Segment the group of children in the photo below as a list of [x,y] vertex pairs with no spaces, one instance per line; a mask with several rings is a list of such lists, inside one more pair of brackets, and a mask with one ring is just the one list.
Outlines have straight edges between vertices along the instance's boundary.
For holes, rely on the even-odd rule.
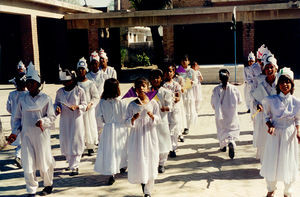
[[[128,179],[130,183],[141,184],[144,196],[150,196],[154,185],[154,181],[158,174],[165,171],[164,165],[168,157],[176,157],[176,151],[179,141],[184,141],[182,134],[188,134],[191,127],[195,122],[199,111],[202,98],[201,91],[201,83],[203,79],[196,61],[190,67],[188,57],[182,58],[181,65],[167,64],[162,70],[156,69],[150,72],[149,79],[139,78],[134,82],[134,86],[120,99],[120,89],[115,70],[107,65],[108,59],[104,51],[91,53],[89,66],[84,58],[80,59],[77,65],[76,72],[65,69],[59,71],[59,76],[64,86],[57,91],[55,102],[53,105],[50,97],[41,92],[41,80],[33,64],[28,65],[27,72],[19,72],[14,81],[18,89],[9,96],[7,109],[12,115],[12,133],[7,140],[12,143],[19,137],[22,143],[21,150],[21,157],[28,194],[34,196],[38,187],[35,171],[39,170],[45,186],[41,194],[46,195],[51,193],[53,188],[53,173],[55,162],[51,153],[50,130],[53,129],[56,116],[60,115],[60,145],[62,154],[66,157],[69,167],[71,177],[79,174],[79,164],[83,153],[86,148],[90,156],[98,143],[98,150],[94,170],[100,174],[109,176],[108,184],[112,185],[115,181],[115,174],[125,172],[128,168]],[[294,78],[293,73],[289,68],[284,68],[277,74],[277,62],[274,55],[263,45],[258,51],[256,64],[254,54],[249,54],[249,67],[245,69],[247,83],[245,91],[250,98],[247,102],[252,115],[254,126],[253,141],[262,164],[261,175],[266,178],[268,192],[267,196],[272,196],[276,188],[276,181],[285,181],[285,196],[290,196],[292,186],[295,181],[298,170],[297,154],[298,154],[297,140],[300,141],[299,119],[300,115],[300,102],[292,95],[294,88]],[[217,129],[217,136],[220,143],[220,150],[225,152],[228,145],[230,158],[235,158],[235,142],[239,136],[239,127],[237,105],[242,102],[240,93],[236,87],[228,82],[230,74],[227,69],[220,69],[219,74],[221,84],[214,88],[211,100],[211,104],[214,110]],[[135,97],[128,104],[127,97]]]

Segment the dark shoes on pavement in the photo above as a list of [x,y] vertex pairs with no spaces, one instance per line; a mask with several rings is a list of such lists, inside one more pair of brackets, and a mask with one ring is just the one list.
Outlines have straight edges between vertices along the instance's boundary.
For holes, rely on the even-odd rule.
[[158,173],[164,173],[165,171],[165,167],[163,165],[159,165],[158,168]]
[[178,138],[180,142],[184,142],[184,136],[183,135],[179,135]]
[[232,143],[230,143],[228,144],[229,152],[229,156],[232,160],[234,158],[235,154],[234,147]]
[[77,168],[75,169],[73,169],[69,175],[70,176],[74,176],[79,175],[79,169]]
[[108,185],[114,185],[112,184],[116,181],[115,180],[114,176],[110,176],[109,180],[108,181]]
[[43,196],[45,196],[51,194],[53,189],[53,186],[46,186],[42,191],[40,195]]
[[222,152],[226,152],[226,146],[222,148],[220,148],[221,153]]
[[18,157],[15,158],[15,163],[18,168],[21,169],[22,167],[21,163],[21,159]]
[[151,195],[149,194],[145,194],[144,197],[151,197]]
[[176,152],[174,151],[170,151],[169,154],[170,158],[175,158],[176,156]]
[[189,129],[185,128],[183,132],[184,135],[187,135],[189,133]]
[[94,150],[92,149],[88,149],[88,156],[93,156]]
[[127,167],[122,168],[120,169],[120,173],[123,174],[126,172]]

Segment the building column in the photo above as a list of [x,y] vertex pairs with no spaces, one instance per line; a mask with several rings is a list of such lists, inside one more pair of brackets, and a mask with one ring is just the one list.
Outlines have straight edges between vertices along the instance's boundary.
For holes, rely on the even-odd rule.
[[163,39],[164,57],[164,61],[174,61],[174,26],[172,25],[166,25],[168,26],[163,26]]
[[255,54],[254,43],[255,39],[254,41],[255,31],[254,22],[246,22],[248,23],[243,23],[243,58],[246,62],[247,61],[248,55],[251,51]]
[[39,74],[40,72],[39,51],[38,39],[37,22],[37,17],[33,15],[28,16],[29,15],[24,16],[20,16],[20,28],[22,32],[21,39],[22,47],[21,52],[22,56],[22,60],[23,60],[25,65],[28,65],[31,60],[34,63],[36,71],[37,70]]
[[90,54],[94,51],[96,50],[97,52],[99,49],[99,37],[98,28],[94,26],[94,20],[90,20],[89,23],[90,23],[88,31],[88,40],[89,50],[89,54]]

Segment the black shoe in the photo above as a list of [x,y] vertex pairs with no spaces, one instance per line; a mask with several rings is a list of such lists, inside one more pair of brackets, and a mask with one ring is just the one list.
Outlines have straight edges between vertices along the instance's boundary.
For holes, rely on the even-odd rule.
[[234,158],[235,154],[234,147],[232,143],[230,143],[228,144],[229,150],[229,156],[232,160]]
[[21,159],[18,157],[15,158],[15,163],[18,168],[21,169],[22,167],[21,163]]
[[144,193],[145,184],[141,184],[143,193]]
[[79,175],[79,169],[77,168],[75,169],[73,169],[69,175],[70,176],[74,176]]
[[45,196],[52,193],[53,187],[54,186],[46,186],[42,191],[40,195],[43,196]]
[[165,167],[161,165],[159,165],[158,168],[158,173],[164,173],[165,171]]
[[226,152],[226,146],[221,149],[220,147],[220,149],[221,152]]
[[115,181],[115,180],[114,176],[110,176],[110,177],[108,181],[108,185],[112,185]]
[[88,156],[93,156],[94,150],[92,149],[88,149]]
[[65,171],[70,171],[70,167],[66,167],[68,168],[65,168]]
[[24,196],[28,197],[35,197],[37,195],[35,194],[28,194]]
[[169,155],[171,158],[175,158],[176,156],[176,152],[175,151],[171,151],[170,150]]
[[185,136],[181,135],[178,137],[180,142],[184,142],[184,137]]
[[122,168],[120,169],[120,173],[123,174],[126,172],[127,167]]
[[189,133],[189,129],[185,128],[183,132],[184,135],[187,135]]
[[250,109],[247,109],[249,110],[245,113],[250,113]]
[[149,194],[145,194],[144,197],[151,197],[151,195]]

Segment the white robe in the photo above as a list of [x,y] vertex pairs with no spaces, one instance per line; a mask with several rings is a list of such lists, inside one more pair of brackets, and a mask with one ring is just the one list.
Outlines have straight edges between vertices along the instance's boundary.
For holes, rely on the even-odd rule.
[[[184,108],[182,90],[180,93],[180,101],[178,102],[179,110],[180,121],[178,122],[179,124],[178,126],[181,132],[185,129],[183,128],[187,128],[187,123],[185,110]],[[181,91],[184,86],[184,81],[183,77],[179,76],[176,76],[174,79],[174,81],[178,83],[180,85],[180,89]]]
[[[157,177],[158,171],[157,169],[159,161],[159,144],[155,125],[160,121],[159,107],[156,101],[152,100],[147,104],[141,105],[136,104],[133,100],[128,106],[126,116],[126,123],[131,126],[130,133],[128,139],[128,179],[130,183],[137,184],[143,183],[146,184],[149,180],[153,180]],[[131,125],[131,119],[138,111],[141,115],[135,120],[133,125]],[[147,111],[153,112],[154,117],[154,121],[148,116]]]
[[92,81],[88,80],[83,82],[78,82],[78,86],[79,86],[84,90],[87,104],[92,103],[93,103],[92,107],[87,111],[84,112],[83,117],[84,122],[85,138],[86,145],[88,149],[92,149],[94,145],[98,143],[98,130],[95,112],[95,107],[97,106],[99,98],[99,94],[95,85]]
[[[197,116],[196,108],[195,103],[195,98],[193,90],[193,88],[192,88],[185,90],[182,94],[183,101],[186,118],[187,126],[186,128],[188,129],[195,123]],[[192,82],[194,84],[198,83],[195,80],[194,70],[190,68],[187,68],[185,73],[180,73],[180,74],[184,79],[185,81],[188,77]]]
[[[71,91],[67,91],[63,88],[59,89],[56,94],[55,105],[55,110],[58,105],[61,109],[60,120],[59,126],[60,132],[59,140],[60,138],[60,143],[61,153],[66,156],[77,155],[82,155],[85,147],[84,140],[84,129],[83,114],[87,106],[85,93],[83,89],[76,85]],[[74,105],[78,105],[79,109],[74,111],[70,110],[67,106],[71,106]]]
[[[37,170],[41,170],[43,172],[47,172],[49,168],[54,167],[55,165],[55,161],[53,157],[51,152],[50,133],[50,129],[54,129],[54,122],[56,118],[51,98],[47,95],[41,92],[33,98],[28,92],[18,101],[20,101],[16,110],[14,121],[13,133],[18,135],[18,130],[22,127],[21,134],[20,132],[22,144],[21,151],[21,159],[23,168],[25,173],[32,173]],[[42,132],[40,128],[35,126],[36,122],[41,119],[44,131]]]
[[244,91],[244,95],[247,108],[247,109],[251,109],[252,112],[252,100],[250,96],[251,88],[251,86],[253,82],[253,77],[254,79],[253,73],[252,66],[248,66],[244,67],[244,78],[245,82]]
[[113,78],[117,79],[117,75],[116,71],[113,67],[107,66],[106,70],[104,71],[100,66],[100,70],[102,73],[104,80],[111,78]]
[[225,91],[222,87],[222,83],[213,89],[213,93],[211,99],[211,104],[213,108],[215,111],[215,118],[217,129],[217,136],[219,141],[221,142],[230,138],[230,139],[235,140],[233,141],[238,140],[240,132],[239,120],[238,116],[237,105],[241,103],[242,101],[240,93],[236,87],[235,86],[228,83],[226,88]]
[[193,92],[195,99],[195,106],[197,114],[200,114],[200,106],[201,108],[200,104],[202,100],[202,92],[201,81],[200,79],[202,76],[201,72],[198,70],[193,70],[193,80],[194,84],[192,86]]
[[115,99],[106,99],[108,100],[101,99],[98,110],[96,113],[98,119],[98,117],[103,120],[104,126],[102,133],[101,133],[97,156],[94,168],[95,171],[101,174],[106,175],[113,175],[119,173],[121,168],[127,167],[127,141],[129,129],[125,124],[125,121],[127,106],[126,102],[117,98]]
[[86,74],[86,76],[89,80],[93,81],[96,86],[97,89],[99,94],[99,97],[100,99],[103,92],[104,84],[105,80],[103,76],[103,72],[100,70],[96,73],[95,73],[91,71]]
[[271,121],[275,128],[275,135],[267,135],[267,139],[265,148],[264,157],[260,173],[267,181],[282,181],[286,184],[289,184],[295,181],[298,175],[299,162],[298,161],[299,154],[298,153],[298,141],[296,137],[297,132],[295,126],[296,125],[300,125],[300,101],[290,94],[286,95],[280,93],[279,95],[275,95],[267,97],[263,101],[264,112],[265,122]]
[[[255,120],[253,135],[253,143],[254,147],[257,147],[257,158],[263,159],[264,148],[265,146],[267,136],[267,132],[266,131],[268,130],[267,126],[264,121],[263,112],[260,112],[256,115]],[[276,87],[275,80],[271,87],[266,81],[267,80],[263,80],[257,87],[257,88],[252,91],[251,90],[251,95],[253,98],[253,104],[256,110],[258,108],[256,107],[258,104],[262,104],[262,100],[266,97],[268,96],[275,95],[276,93]]]
[[[163,111],[159,110],[161,119],[159,123],[156,126],[158,139],[159,141],[159,153],[170,153],[168,152],[172,149],[171,144],[170,132],[168,120],[168,113],[170,112],[161,112]],[[172,106],[174,98],[172,92],[169,90],[163,87],[160,87],[158,90],[157,96],[159,101],[158,100],[159,108],[161,109],[162,106],[167,107],[169,107],[170,110],[172,110]]]

